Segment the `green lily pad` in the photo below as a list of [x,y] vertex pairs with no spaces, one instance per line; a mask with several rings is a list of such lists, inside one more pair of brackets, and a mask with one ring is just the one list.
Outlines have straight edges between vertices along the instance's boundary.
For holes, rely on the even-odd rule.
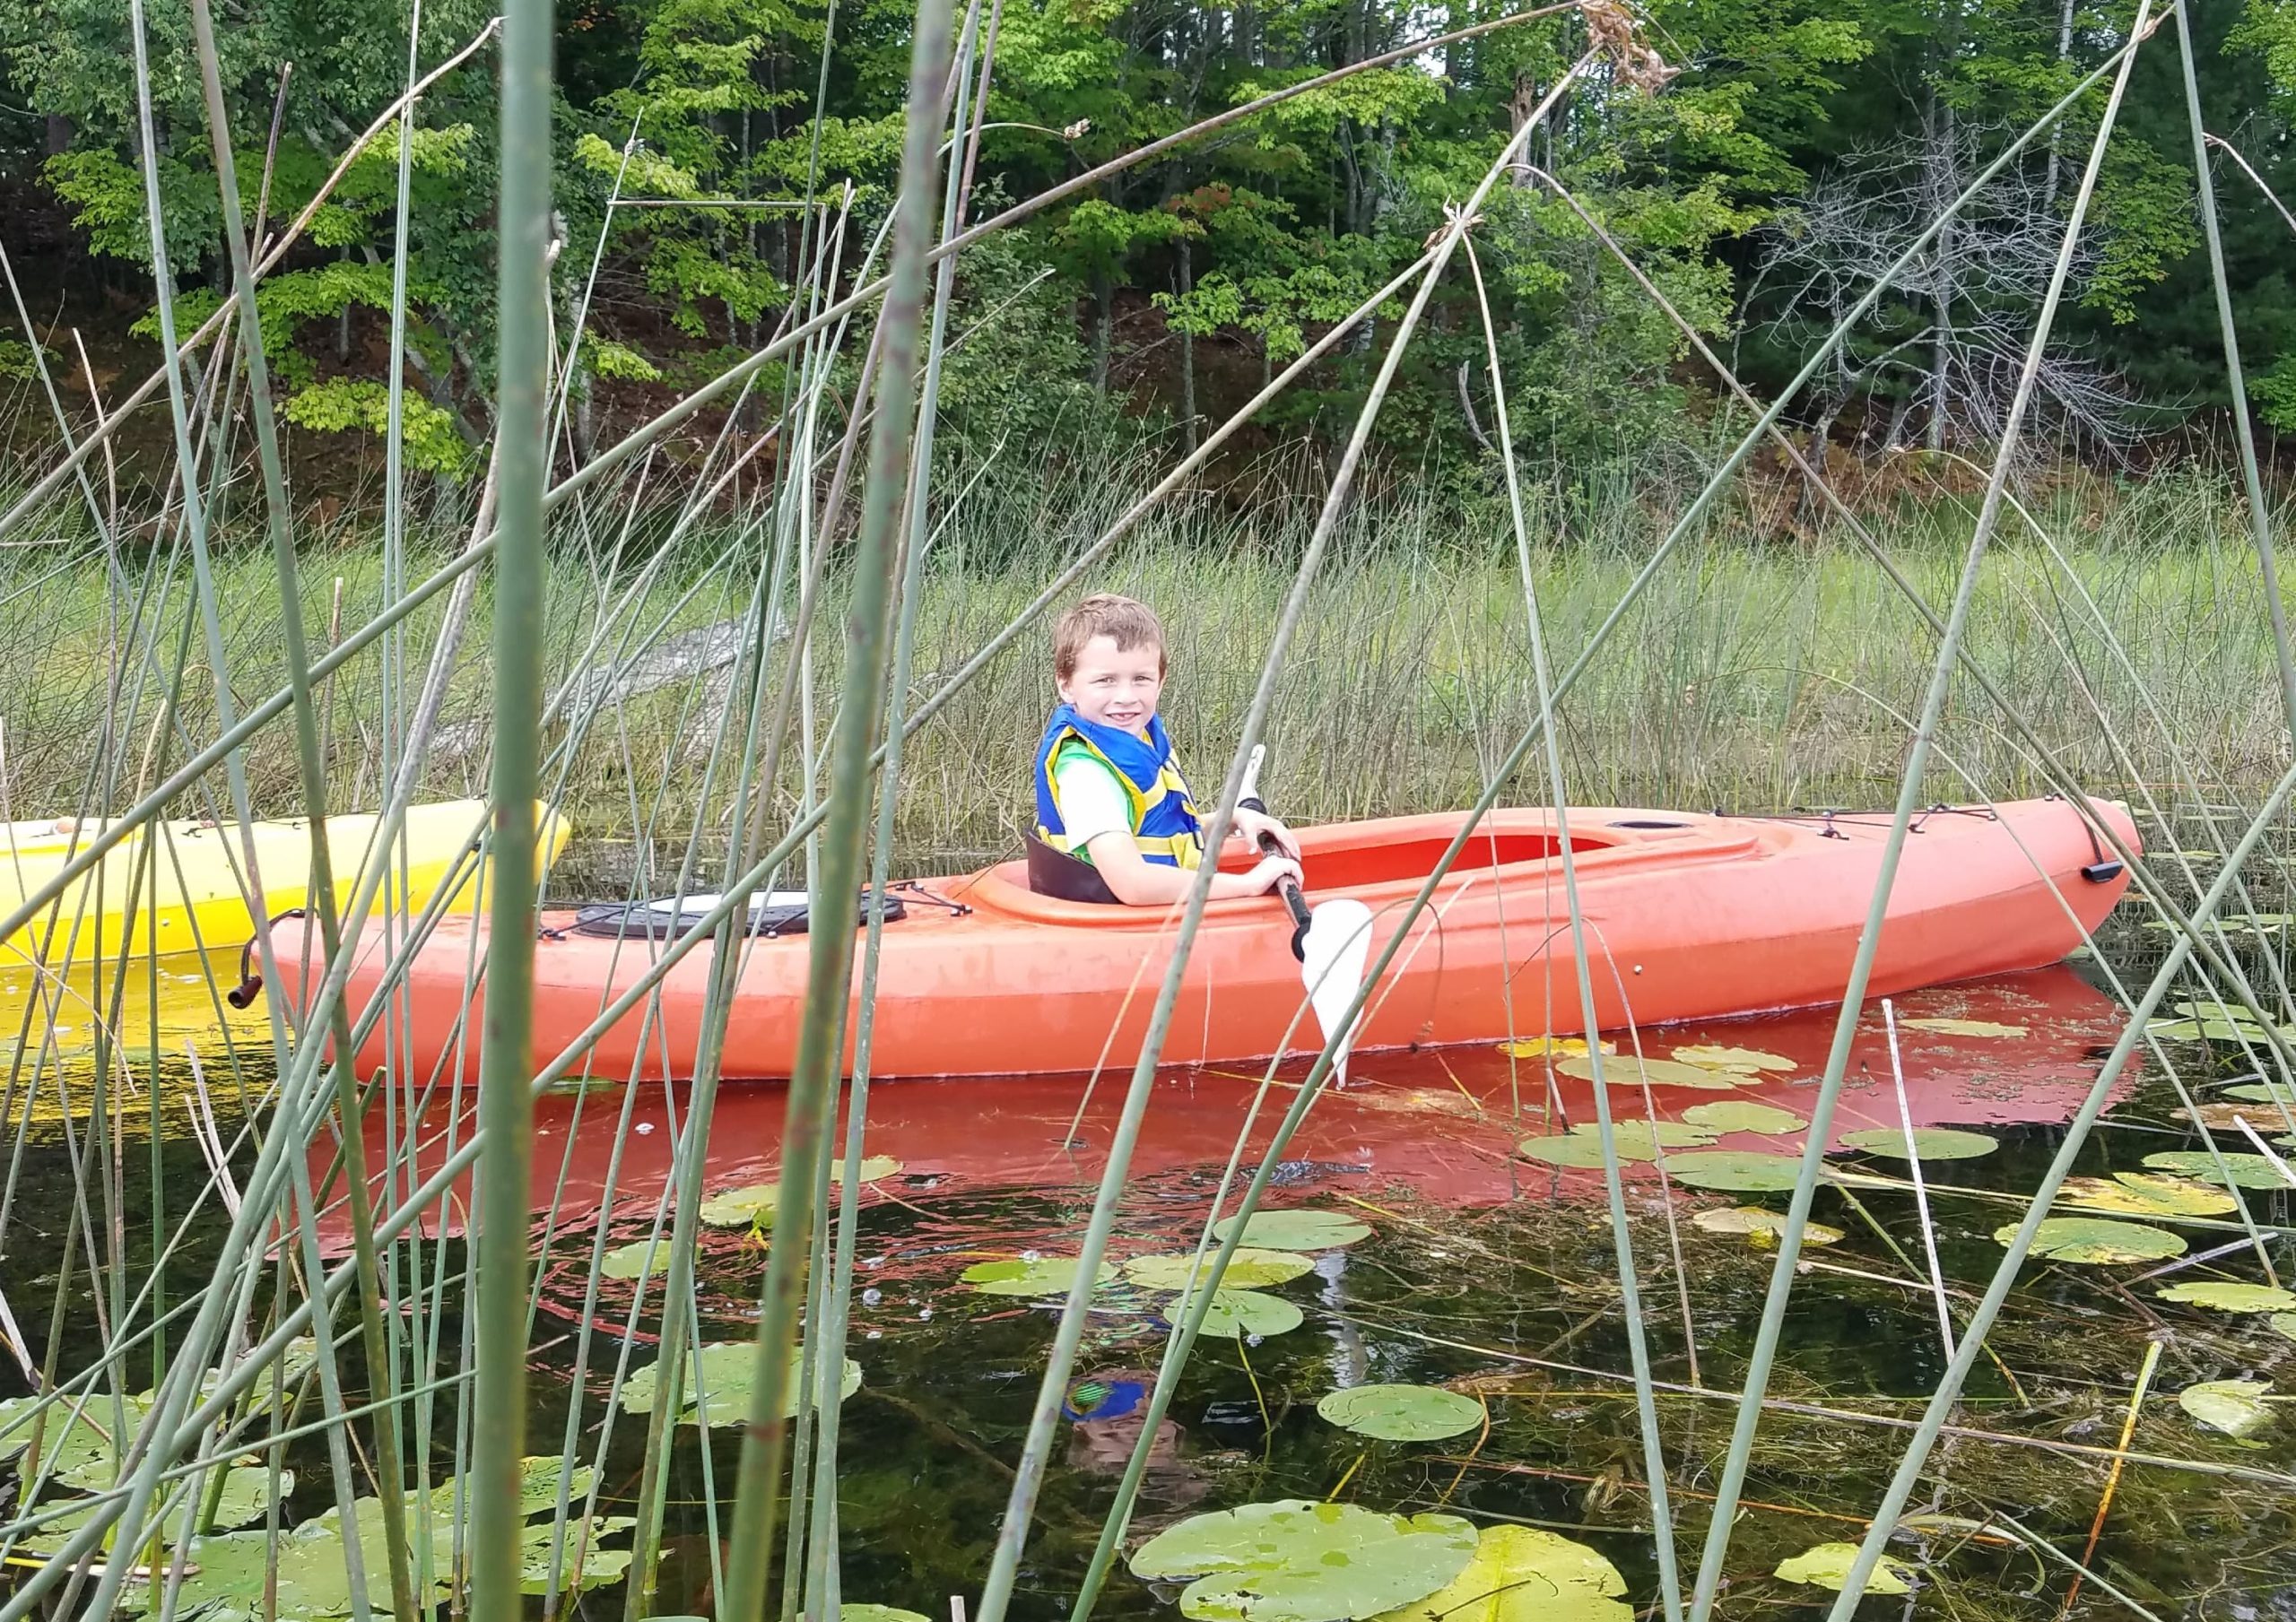
[[[1605,1163],[1603,1146],[1597,1136],[1573,1132],[1552,1136],[1526,1139],[1518,1145],[1518,1153],[1525,1158],[1556,1167],[1577,1169],[1600,1169]],[[1622,1139],[1614,1142],[1618,1159],[1622,1163],[1649,1162],[1657,1159],[1657,1150],[1648,1142],[1636,1142]]]
[[[1982,1133],[1944,1128],[1917,1128],[1912,1135],[1914,1151],[1923,1161],[1977,1158],[1991,1153],[1998,1147],[1996,1141]],[[1898,1127],[1863,1130],[1842,1134],[1839,1142],[1870,1154],[1894,1158],[1908,1158],[1905,1132]]]
[[1687,1151],[1669,1157],[1665,1169],[1672,1179],[1691,1187],[1726,1192],[1755,1193],[1780,1192],[1793,1188],[1798,1180],[1801,1160],[1796,1156],[1764,1151],[1706,1149]]
[[1283,1297],[1249,1289],[1222,1288],[1215,1291],[1199,1333],[1234,1340],[1246,1336],[1264,1338],[1294,1330],[1304,1321],[1300,1306]]
[[[2262,1156],[2250,1153],[2225,1153],[2222,1158],[2232,1184],[2248,1190],[2278,1190],[2291,1186],[2271,1162]],[[2222,1183],[2213,1157],[2205,1150],[2170,1150],[2147,1154],[2142,1163],[2148,1167],[2219,1184]]]
[[1129,1558],[1132,1573],[1148,1582],[1187,1582],[1180,1599],[1181,1614],[1198,1622],[1356,1622],[1422,1599],[1441,1589],[1466,1566],[1479,1546],[1476,1531],[1467,1521],[1448,1514],[1388,1515],[1348,1504],[1285,1500],[1194,1516],[1147,1540]]
[[[1007,1258],[979,1262],[965,1269],[959,1278],[978,1293],[1033,1298],[1067,1296],[1077,1279],[1079,1259],[1068,1257]],[[1116,1269],[1104,1262],[1099,1268],[1094,1288],[1109,1283],[1116,1276]]]
[[2296,1096],[2284,1088],[2270,1082],[2252,1082],[2224,1089],[2224,1096],[2239,1100],[2271,1104],[2275,1103],[2296,1107]]
[[[353,1609],[340,1516],[331,1510],[274,1538],[262,1529],[195,1539],[188,1548],[190,1565],[180,1600],[185,1612],[216,1605],[225,1616],[271,1622],[263,1601],[275,1549],[278,1620],[351,1616]],[[521,1591],[540,1595],[549,1587],[554,1564],[561,1592],[595,1588],[622,1579],[631,1561],[631,1550],[601,1548],[601,1540],[630,1530],[635,1522],[626,1517],[572,1517],[561,1545],[550,1517],[530,1522],[520,1530]],[[364,1497],[353,1504],[353,1533],[361,1548],[371,1600],[378,1593],[388,1562],[379,1500]],[[429,1568],[442,1578],[455,1569],[457,1531],[449,1517],[434,1515],[429,1522]],[[440,1579],[430,1585],[433,1596],[448,1592]],[[419,1540],[424,1535],[418,1522],[408,1529]]]
[[1751,1100],[1735,1099],[1700,1103],[1683,1111],[1683,1121],[1721,1133],[1744,1131],[1768,1135],[1782,1135],[1801,1130],[1808,1123],[1804,1117],[1792,1111]]
[[2177,1394],[2179,1406],[2198,1422],[2239,1438],[2268,1424],[2274,1416],[2265,1399],[2272,1389],[2268,1383],[2238,1380],[2205,1382],[2185,1388]]
[[[1716,1133],[1696,1123],[1625,1118],[1613,1120],[1613,1139],[1622,1146],[1631,1142],[1641,1146],[1654,1145],[1667,1149],[1702,1147],[1712,1144]],[[1600,1141],[1597,1123],[1583,1121],[1572,1128],[1573,1132]]]
[[[700,1220],[708,1226],[732,1227],[770,1225],[779,1201],[779,1181],[773,1180],[728,1190],[705,1199],[698,1210]],[[865,1184],[899,1175],[903,1163],[891,1156],[866,1157],[860,1164],[861,1181]],[[831,1164],[831,1182],[843,1182],[842,1158]]]
[[2296,1313],[2275,1313],[2267,1319],[2267,1323],[2274,1331],[2291,1341],[2296,1341]]
[[[2140,1224],[2100,1218],[2047,1218],[2037,1227],[2032,1247],[2033,1253],[2063,1262],[2091,1263],[2123,1263],[2164,1259],[2183,1253],[2187,1246],[2177,1234]],[[1996,1230],[1996,1241],[2006,1245],[2017,1233],[2019,1224],[2008,1224]]]
[[898,1608],[871,1603],[841,1603],[839,1611],[839,1622],[930,1622],[929,1618],[918,1613]]
[[611,1249],[602,1258],[600,1271],[602,1277],[627,1280],[638,1280],[646,1274],[649,1254],[659,1257],[655,1270],[659,1272],[665,1266],[669,1249],[667,1237],[665,1234],[659,1245],[649,1239],[638,1241]]
[[[1239,1246],[1218,1281],[1222,1289],[1246,1289],[1285,1283],[1313,1270],[1312,1261],[1296,1252]],[[1123,1265],[1126,1279],[1144,1289],[1177,1292],[1189,1288],[1192,1277],[1208,1282],[1217,1252],[1206,1252],[1199,1272],[1193,1254],[1160,1254],[1133,1258]]]
[[[742,1426],[748,1422],[756,1370],[757,1349],[753,1340],[704,1344],[698,1357],[688,1357],[683,1368],[684,1393],[677,1423],[709,1427]],[[621,1388],[622,1407],[632,1413],[651,1412],[657,1399],[658,1363],[631,1372]],[[863,1382],[859,1363],[848,1358],[843,1362],[839,1399],[849,1398]],[[786,1418],[796,1412],[799,1357],[793,1355],[783,1409]]]
[[[1780,1563],[1774,1573],[1781,1580],[1840,1592],[1858,1552],[1858,1546],[1843,1541],[1818,1545]],[[1908,1594],[1912,1570],[1903,1563],[1884,1556],[1876,1565],[1868,1580],[1866,1592],[1883,1595]]]
[[[235,1466],[226,1470],[212,1524],[218,1532],[242,1526],[262,1517],[270,1505],[270,1470],[266,1464]],[[20,1546],[27,1553],[56,1553],[103,1506],[101,1501],[91,1499],[79,1508],[44,1503],[39,1507],[43,1515],[62,1507],[63,1512],[24,1534]],[[170,1514],[151,1530],[171,1548],[181,1526],[180,1515]],[[291,1493],[294,1479],[292,1471],[282,1470],[280,1478],[280,1496]]]
[[1374,1622],[1631,1622],[1634,1609],[1622,1599],[1627,1586],[1618,1571],[1596,1550],[1549,1531],[1515,1525],[1495,1525],[1481,1530],[1473,1557],[1457,1577],[1438,1592],[1379,1616]]
[[[0,1464],[30,1450],[36,1422],[41,1434],[39,1468],[46,1469],[58,1484],[93,1490],[110,1488],[114,1478],[113,1461],[124,1451],[150,1410],[148,1395],[125,1396],[116,1409],[110,1394],[100,1392],[81,1401],[78,1394],[53,1397],[26,1396],[0,1401]],[[44,1419],[35,1422],[31,1415],[43,1405],[48,1409]]]
[[[1319,1252],[1348,1246],[1370,1236],[1370,1226],[1343,1213],[1303,1208],[1255,1212],[1245,1227],[1244,1246],[1283,1251]],[[1231,1216],[1214,1225],[1213,1237],[1223,1242],[1234,1232],[1236,1219]]]
[[1791,1071],[1798,1067],[1795,1059],[1758,1050],[1720,1045],[1695,1045],[1672,1048],[1671,1056],[1674,1061],[1709,1069],[1744,1073]]
[[[1753,1078],[1744,1072],[1725,1071],[1665,1059],[1638,1058],[1629,1054],[1605,1058],[1602,1063],[1603,1078],[1607,1085],[1623,1087],[1652,1086],[1726,1091],[1745,1084]],[[1563,1059],[1553,1066],[1557,1073],[1584,1080],[1595,1079],[1594,1059],[1582,1056]]]
[[[2170,1041],[2208,1041],[2222,1043],[2257,1042],[2262,1039],[2262,1028],[2219,1019],[2199,1018],[2182,1018],[2170,1020],[2157,1020],[2148,1024],[2146,1030],[2149,1036]],[[2296,1034],[2283,1031],[2284,1036]]]
[[2066,1177],[2060,1188],[2059,1199],[2066,1203],[2141,1217],[2204,1216],[2219,1214],[2235,1210],[2235,1201],[2227,1193],[2176,1178],[2123,1172],[2111,1178]]
[[2235,1314],[2264,1314],[2296,1309],[2296,1293],[2257,1284],[2231,1281],[2200,1280],[2182,1283],[2157,1292],[2162,1299]]
[[2028,1034],[2028,1027],[1979,1019],[1927,1017],[1900,1018],[1897,1022],[1904,1028],[1935,1034],[1982,1038],[2022,1038]]
[[1386,1440],[1430,1441],[1457,1435],[1482,1426],[1485,1410],[1478,1401],[1439,1387],[1397,1383],[1355,1386],[1326,1393],[1317,1404],[1318,1413],[1328,1422],[1355,1433]]
[[[1787,1229],[1786,1217],[1757,1207],[1742,1206],[1732,1208],[1713,1208],[1698,1210],[1692,1217],[1693,1224],[1704,1231],[1720,1234],[1746,1236],[1761,1248],[1775,1248]],[[1840,1229],[1810,1220],[1805,1224],[1803,1243],[1821,1246],[1839,1243],[1845,1236]]]

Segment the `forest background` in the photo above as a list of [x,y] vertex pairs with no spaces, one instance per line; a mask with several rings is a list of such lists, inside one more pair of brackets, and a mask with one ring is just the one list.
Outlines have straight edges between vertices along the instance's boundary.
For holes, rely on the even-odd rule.
[[[1368,72],[1136,168],[963,256],[940,441],[949,460],[1096,465],[1114,444],[1184,448],[1409,260],[1586,41],[1576,13]],[[2124,14],[2061,0],[1657,0],[1645,34],[1678,76],[1654,97],[1597,72],[1533,141],[1531,163],[1570,189],[1759,393],[1774,388],[1894,254],[2013,135],[2119,43]],[[808,239],[802,197],[851,198],[847,275],[883,220],[898,161],[909,9],[883,0],[579,0],[558,19],[559,330],[587,298],[565,456],[572,460],[757,347],[785,312]],[[116,0],[0,0],[0,233],[32,318],[0,338],[0,397],[12,464],[24,467],[55,442],[29,344],[86,412],[114,378],[144,377],[158,351],[126,7]],[[1473,0],[1442,8],[1361,0],[1003,0],[972,217],[1273,88],[1502,12]],[[2198,227],[2181,70],[2172,44],[2139,58],[2045,374],[2038,443],[2060,463],[2116,478],[2222,444],[2229,395]],[[1518,455],[1559,494],[1694,464],[1724,391],[1563,199],[1527,168],[1492,200],[1476,234],[1496,314]],[[1792,407],[1793,420],[1862,465],[1942,468],[1996,429],[2093,126],[2092,104],[1944,234]],[[491,430],[494,66],[482,50],[426,95],[413,148],[406,438],[436,496],[465,495]],[[370,146],[260,297],[295,438],[298,496],[354,502],[379,476],[397,162],[395,130]],[[2296,430],[2296,236],[2270,194],[2296,195],[2296,4],[2201,0],[2192,18],[2248,390],[2260,433]],[[405,82],[407,16],[396,2],[255,0],[230,8],[222,42],[247,208],[288,218]],[[1453,279],[1406,358],[1374,459],[1387,485],[1471,502],[1495,490],[1486,369],[1471,283]],[[220,213],[181,0],[153,0],[159,171],[181,314],[205,315],[223,273]],[[1318,479],[1382,349],[1375,324],[1266,412],[1222,465],[1230,490],[1264,489],[1271,466]],[[425,68],[466,44],[488,22],[483,0],[430,0],[417,25]]]

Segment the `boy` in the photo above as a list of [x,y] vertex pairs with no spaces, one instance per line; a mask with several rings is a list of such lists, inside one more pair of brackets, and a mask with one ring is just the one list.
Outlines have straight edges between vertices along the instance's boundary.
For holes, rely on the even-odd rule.
[[[1156,709],[1167,668],[1162,630],[1151,609],[1129,598],[1101,594],[1084,599],[1061,619],[1055,636],[1056,707],[1038,746],[1036,759],[1037,837],[1050,847],[1090,864],[1115,900],[1132,906],[1166,905],[1184,898],[1203,857],[1200,822]],[[1239,807],[1230,832],[1256,849],[1263,832],[1273,837],[1283,854],[1265,857],[1246,872],[1218,872],[1212,880],[1212,898],[1269,894],[1285,879],[1300,880],[1298,842],[1283,822]]]

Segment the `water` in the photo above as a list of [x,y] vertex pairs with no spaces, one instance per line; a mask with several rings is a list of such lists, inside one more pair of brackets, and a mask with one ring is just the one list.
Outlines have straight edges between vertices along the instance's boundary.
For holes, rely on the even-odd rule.
[[[1300,1327],[1260,1340],[1201,1341],[1154,1453],[1135,1537],[1204,1510],[1292,1496],[1547,1526],[1596,1547],[1618,1566],[1639,1609],[1657,1599],[1650,1509],[1600,1173],[1526,1162],[1516,1144],[1592,1118],[1591,1083],[1488,1047],[1361,1055],[1352,1088],[1320,1102],[1286,1152],[1270,1203],[1344,1212],[1373,1232],[1272,1291],[1301,1309]],[[1916,1503],[1939,1520],[1892,1552],[1927,1567],[1918,1612],[1970,1618],[2056,1616],[2066,1568],[1968,1528],[2002,1512],[2077,1557],[2094,1518],[2130,1385],[2151,1337],[2164,1349],[2132,1446],[2248,1476],[2133,1464],[2121,1475],[2092,1565],[2115,1586],[2164,1617],[2296,1616],[2296,1414],[2242,1440],[2199,1427],[2172,1399],[2197,1381],[2249,1377],[2296,1393],[2296,1345],[2266,1323],[2160,1301],[2159,1289],[2194,1278],[2259,1279],[2252,1252],[2146,1279],[2152,1267],[2030,1263],[1967,1388],[1962,1436],[1938,1449]],[[865,1193],[851,1343],[864,1382],[845,1407],[840,1499],[846,1595],[946,1616],[949,1595],[978,1591],[1054,1329],[1048,1306],[968,1289],[958,1275],[980,1260],[1074,1253],[1128,1077],[885,1082],[872,1091],[870,1150],[900,1164]],[[1766,1418],[1732,1551],[1723,1614],[1752,1617],[1829,1598],[1768,1574],[1813,1543],[1856,1540],[1946,1358],[1909,1190],[1822,1189],[1813,1215],[1844,1237],[1805,1256],[1771,1393],[1792,1405]],[[1900,1019],[1977,1021],[1995,1034],[1905,1029],[1903,1117],[1877,1007],[1862,1022],[1836,1129],[1974,1126],[1999,1142],[1988,1156],[1924,1165],[1955,1322],[1962,1322],[2001,1255],[1994,1228],[2016,1220],[2119,1026],[2111,1003],[2070,967],[1901,997]],[[600,1462],[600,1509],[631,1513],[645,1418],[598,1429],[637,1283],[609,1278],[587,1305],[591,1245],[641,1245],[667,1200],[683,1089],[641,1089],[618,1164],[611,1164],[621,1089],[551,1096],[537,1109],[536,1245],[544,1244],[531,1360],[530,1449],[554,1452],[578,1399],[577,1449]],[[1674,1188],[1670,1209],[1657,1165],[1627,1167],[1628,1197],[1679,1539],[1693,1563],[1772,1258],[1745,1238],[1695,1227],[1692,1212],[1785,1198]],[[1014,1615],[1062,1616],[1141,1423],[1122,1393],[1153,1375],[1171,1297],[1120,1284],[1091,1316],[1075,1381],[1118,1395],[1060,1426]],[[1258,1073],[1204,1069],[1157,1078],[1111,1259],[1189,1251],[1259,1086]],[[1727,1091],[1611,1089],[1614,1115],[1678,1121],[1699,1104],[1747,1100],[1807,1115],[1835,1018],[1824,1010],[1644,1034],[1646,1054],[1717,1044],[1792,1062]],[[68,1202],[65,1098],[38,1115],[18,1174],[0,1279],[23,1327],[41,1336]],[[730,1498],[737,1433],[685,1428],[674,1458],[659,1610],[708,1613],[725,1529],[709,1503]],[[1452,1383],[1487,1402],[1490,1427],[1431,1444],[1366,1441],[1317,1415],[1319,1396],[1365,1382]],[[2133,1069],[2077,1169],[2103,1175],[2196,1141],[2161,1075]],[[706,1194],[771,1178],[784,1089],[729,1084],[718,1097]],[[763,1243],[745,1229],[708,1229],[696,1262],[703,1340],[750,1338]],[[462,1188],[420,1248],[426,1277],[445,1268],[440,1370],[456,1366]],[[150,1227],[148,1146],[123,1136],[121,1191],[133,1277]],[[167,1189],[196,1188],[207,1168],[181,1125],[180,1090],[157,1151]],[[1110,1618],[1175,1618],[1170,1596],[1118,1571],[1100,1607]],[[452,1100],[431,1100],[417,1173],[434,1168],[468,1122]],[[324,1447],[296,1444],[297,1516],[326,1507]],[[1247,1140],[1249,1170],[1302,1069],[1283,1066]],[[93,1298],[73,1289],[63,1366],[94,1350]],[[627,1346],[631,1368],[653,1361],[653,1288]],[[1730,1132],[1719,1149],[1798,1149],[1802,1135]],[[2294,1221],[2285,1193],[2248,1194],[2259,1223]],[[198,1247],[170,1266],[171,1293],[204,1283]],[[1903,1160],[1861,1155],[1838,1164],[1901,1181]],[[577,1601],[584,1615],[620,1615],[618,1585]],[[2091,1586],[2075,1615],[2131,1614]],[[209,1073],[219,1120],[236,1122],[232,1096]],[[452,1425],[442,1400],[435,1457],[449,1461]],[[2239,1235],[2189,1227],[2195,1253]],[[369,1155],[383,1162],[386,1122],[374,1111]],[[347,1236],[339,1208],[323,1227],[332,1247]]]

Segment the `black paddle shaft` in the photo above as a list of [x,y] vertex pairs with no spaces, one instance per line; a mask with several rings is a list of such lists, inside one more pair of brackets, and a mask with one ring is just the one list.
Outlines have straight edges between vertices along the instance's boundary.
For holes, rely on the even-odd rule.
[[[1294,923],[1292,948],[1295,958],[1305,962],[1304,942],[1311,917],[1311,910],[1298,882],[1287,877],[1279,881],[1278,890]],[[1257,843],[1262,854],[1280,855],[1284,853],[1272,836],[1263,833]],[[1239,801],[1239,808],[1267,815],[1264,802],[1256,794]]]

